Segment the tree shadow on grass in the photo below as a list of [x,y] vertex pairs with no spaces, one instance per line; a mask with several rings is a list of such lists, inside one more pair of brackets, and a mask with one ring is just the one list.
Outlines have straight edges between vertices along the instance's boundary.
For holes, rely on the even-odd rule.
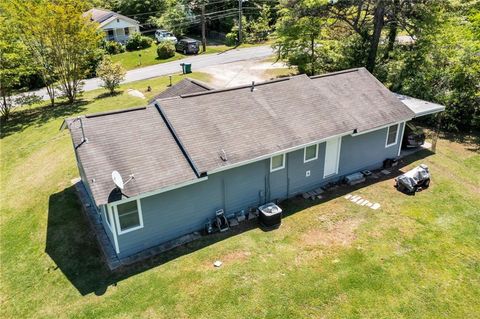
[[117,90],[112,93],[108,92],[106,92],[102,93],[95,97],[95,100],[103,99],[105,98],[114,97],[120,95],[121,95],[125,92],[122,90]]
[[450,141],[466,145],[467,150],[479,153],[480,151],[480,131],[473,131],[469,133],[464,133],[442,132],[441,137]]
[[[124,266],[114,271],[109,270],[103,260],[97,241],[84,213],[76,193],[75,187],[71,186],[60,192],[51,195],[49,201],[48,223],[47,228],[46,252],[56,264],[58,269],[64,274],[81,295],[93,293],[97,295],[103,295],[109,287],[118,283],[130,277],[166,263],[179,257],[187,255],[226,239],[258,227],[258,223],[254,221],[245,222],[227,232],[204,236],[197,240],[128,266]],[[284,211],[284,219],[309,207],[323,203],[368,186],[394,177],[403,173],[402,169],[415,161],[420,160],[431,155],[430,151],[422,150],[401,160],[398,166],[388,175],[382,176],[378,179],[370,179],[364,183],[353,186],[344,185],[326,192],[321,200],[306,200],[300,197],[291,198],[280,204]],[[397,196],[407,196],[399,192]]]
[[90,102],[83,100],[79,100],[73,104],[69,104],[65,102],[59,102],[53,107],[50,105],[24,108],[20,107],[18,109],[11,113],[10,117],[7,122],[2,122],[1,127],[0,139],[6,137],[15,133],[20,132],[33,125],[40,126],[52,119],[68,117],[85,110],[85,106]]

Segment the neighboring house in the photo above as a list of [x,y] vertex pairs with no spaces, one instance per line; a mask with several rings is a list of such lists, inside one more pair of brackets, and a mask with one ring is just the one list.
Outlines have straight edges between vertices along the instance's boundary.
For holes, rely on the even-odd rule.
[[135,20],[114,12],[108,10],[93,8],[83,14],[84,17],[89,17],[93,21],[98,23],[100,28],[105,32],[105,39],[111,41],[115,41],[123,43],[126,41],[133,32],[139,32],[139,22]]
[[[204,228],[205,222],[213,217],[217,209],[223,209],[228,214],[258,206],[267,202],[285,199],[340,179],[345,175],[362,170],[380,168],[385,159],[399,156],[405,122],[415,117],[417,112],[422,115],[442,111],[443,107],[420,100],[414,111],[387,89],[363,67],[314,77],[302,75],[246,86],[195,93],[155,100],[153,105],[107,113],[82,116],[78,119],[67,119],[63,126],[70,130],[82,181],[102,221],[104,229],[117,256],[121,259]],[[120,172],[124,179],[134,176],[121,193],[116,189],[111,177],[113,170]]]

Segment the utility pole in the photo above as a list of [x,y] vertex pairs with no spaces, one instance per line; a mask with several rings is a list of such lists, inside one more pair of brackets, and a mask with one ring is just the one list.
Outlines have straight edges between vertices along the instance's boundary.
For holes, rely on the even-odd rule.
[[242,8],[243,0],[238,0],[239,2],[239,29],[238,42],[239,46],[242,42],[243,41],[242,36]]
[[202,1],[201,8],[201,26],[202,40],[202,44],[203,52],[207,51],[206,50],[206,44],[205,25],[205,1]]

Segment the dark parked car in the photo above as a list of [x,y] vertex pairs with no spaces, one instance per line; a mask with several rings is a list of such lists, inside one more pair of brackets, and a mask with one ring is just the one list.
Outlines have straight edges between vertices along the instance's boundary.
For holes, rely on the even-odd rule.
[[425,134],[422,130],[411,123],[406,123],[406,125],[402,142],[402,147],[405,148],[409,148],[418,147],[424,144],[425,140]]
[[175,48],[177,52],[180,52],[184,54],[198,54],[199,50],[199,46],[198,41],[189,38],[185,38],[180,40],[175,44]]

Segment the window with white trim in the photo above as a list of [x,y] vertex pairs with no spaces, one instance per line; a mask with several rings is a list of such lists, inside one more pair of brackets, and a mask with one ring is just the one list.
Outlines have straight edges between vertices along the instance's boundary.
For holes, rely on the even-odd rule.
[[386,146],[387,147],[397,144],[398,132],[399,124],[395,124],[388,127],[387,133]]
[[270,170],[272,172],[283,169],[285,166],[285,154],[282,154],[278,155],[271,157]]
[[143,222],[139,200],[134,200],[129,202],[123,203],[116,206],[117,219],[117,223],[118,229],[120,234],[126,233],[143,227]]
[[314,144],[316,145],[312,145],[305,147],[304,152],[304,163],[315,160],[318,158],[318,144]]

